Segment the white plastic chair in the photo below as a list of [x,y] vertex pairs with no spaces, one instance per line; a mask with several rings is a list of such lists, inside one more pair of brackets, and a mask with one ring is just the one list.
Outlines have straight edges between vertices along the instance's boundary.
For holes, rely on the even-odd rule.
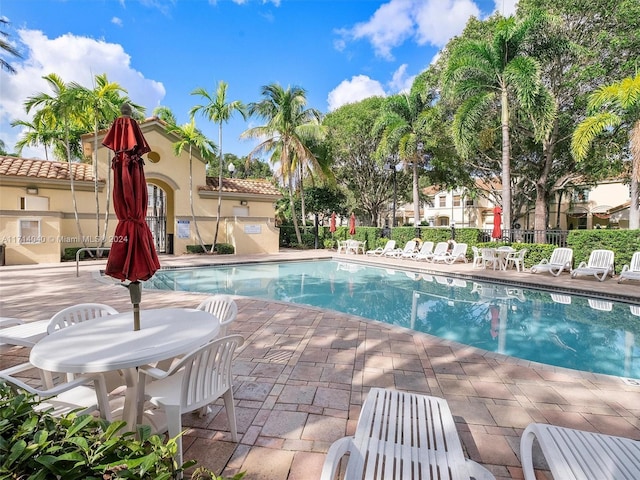
[[237,443],[237,429],[233,396],[232,373],[232,361],[235,350],[243,344],[245,339],[240,335],[232,335],[217,339],[200,347],[183,358],[166,371],[153,367],[140,367],[140,382],[144,387],[144,394],[148,401],[165,412],[167,419],[167,429],[170,438],[177,437],[178,452],[176,458],[178,465],[182,465],[182,442],[180,434],[182,430],[181,416],[186,413],[201,409],[221,397],[223,398],[233,441]]
[[523,249],[509,253],[506,258],[505,269],[508,269],[510,265],[515,266],[518,272],[524,269],[524,258],[527,252],[527,248],[523,248]]
[[484,248],[480,249],[483,261],[484,269],[488,265],[492,265],[495,271],[496,267],[500,268],[500,259],[495,248]]
[[[76,411],[80,414],[91,413],[99,410],[102,417],[110,421],[112,420],[104,377],[100,375],[86,376],[78,376],[74,379],[51,386],[46,386],[45,373],[28,362],[0,371],[0,380],[5,382],[16,391],[23,391],[37,396],[40,402],[34,409],[39,410],[45,410],[55,416],[61,416]],[[37,388],[24,382],[20,378],[35,378],[32,374],[35,369],[39,373],[42,380],[42,388]]]
[[630,264],[624,264],[618,280],[618,283],[625,279],[632,280],[640,280],[640,252],[635,252],[632,256]]
[[370,255],[379,256],[385,255],[386,253],[394,250],[396,245],[396,241],[394,240],[388,240],[385,245],[384,247],[378,247],[378,248],[366,251],[366,255]]
[[483,266],[483,258],[479,248],[475,246],[471,247],[473,254],[473,261],[472,265],[474,269],[475,268]]
[[593,275],[601,282],[605,280],[609,275],[613,275],[614,269],[614,252],[610,250],[605,250],[600,249],[591,251],[588,262],[581,262],[577,268],[571,271],[571,278],[574,278],[579,275]]
[[108,305],[97,303],[84,303],[68,307],[58,312],[52,316],[47,327],[48,335],[57,330],[82,322],[119,313],[116,309]]
[[564,270],[571,270],[573,262],[573,251],[571,248],[559,247],[553,250],[550,259],[543,259],[539,264],[535,265],[530,268],[530,273],[548,272],[555,276],[559,276]]
[[206,298],[196,307],[199,310],[206,311],[217,317],[220,322],[220,332],[217,337],[226,336],[228,326],[237,318],[238,308],[236,303],[230,295],[217,294]]

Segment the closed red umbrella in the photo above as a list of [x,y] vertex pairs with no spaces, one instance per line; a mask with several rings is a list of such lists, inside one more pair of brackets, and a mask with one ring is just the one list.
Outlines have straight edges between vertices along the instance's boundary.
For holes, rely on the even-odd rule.
[[502,237],[501,218],[502,211],[500,206],[496,206],[493,210],[494,217],[493,220],[494,225],[493,226],[492,237],[497,239]]
[[352,213],[350,218],[349,225],[349,235],[353,236],[356,232],[356,218],[354,213]]
[[336,216],[335,212],[333,212],[330,219],[330,232],[333,234],[336,230]]
[[130,117],[131,107],[125,104],[121,109],[122,116],[117,118],[103,140],[103,145],[114,151],[115,155],[112,161],[112,167],[114,174],[113,203],[118,220],[107,263],[105,274],[123,281],[128,280],[132,283],[128,285],[134,312],[134,330],[139,330],[139,306],[141,298],[141,287],[140,280],[148,280],[160,267],[152,235],[146,221],[148,195],[142,155],[151,151],[136,121]]

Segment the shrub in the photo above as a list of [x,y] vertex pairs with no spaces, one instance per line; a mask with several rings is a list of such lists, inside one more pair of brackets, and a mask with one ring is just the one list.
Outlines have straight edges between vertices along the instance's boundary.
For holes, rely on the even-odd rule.
[[[44,411],[34,410],[39,401],[32,395],[15,391],[4,382],[0,382],[0,478],[17,479],[44,480],[61,478],[66,480],[85,479],[102,479],[133,478],[143,480],[167,480],[176,478],[187,468],[194,465],[196,461],[189,461],[178,467],[174,460],[177,449],[176,439],[170,439],[166,444],[159,435],[151,435],[149,426],[140,426],[137,432],[121,432],[126,423],[121,421],[109,422],[92,416],[73,413],[60,417],[55,417]],[[198,468],[192,478],[223,480],[205,469]],[[243,471],[231,480],[239,480],[243,475]]]

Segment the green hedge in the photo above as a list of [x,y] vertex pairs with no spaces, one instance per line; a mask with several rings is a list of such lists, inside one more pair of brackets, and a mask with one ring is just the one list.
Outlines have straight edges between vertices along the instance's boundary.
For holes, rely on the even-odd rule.
[[[220,243],[215,245],[214,252],[217,252],[219,254],[233,254],[235,251],[233,245],[225,243]],[[205,253],[201,245],[187,245],[186,248],[188,253],[193,253],[198,254]],[[207,253],[211,251],[211,244],[205,244],[205,248],[207,249]]]

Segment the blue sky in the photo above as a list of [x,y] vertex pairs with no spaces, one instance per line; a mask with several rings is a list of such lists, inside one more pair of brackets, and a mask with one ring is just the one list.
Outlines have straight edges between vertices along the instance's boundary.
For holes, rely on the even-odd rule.
[[[94,75],[106,73],[109,79],[122,85],[134,101],[146,107],[148,117],[158,104],[171,108],[181,124],[188,121],[188,111],[203,100],[190,92],[200,86],[213,94],[220,79],[228,83],[227,101],[259,102],[261,86],[273,83],[299,86],[307,90],[308,106],[327,113],[342,105],[374,95],[391,95],[407,89],[415,76],[427,67],[450,38],[461,32],[470,16],[485,18],[497,9],[507,15],[513,14],[517,0],[130,0],[1,0],[0,15],[11,23],[4,28],[23,56],[23,60],[6,57],[19,72],[15,75],[0,71],[0,137],[11,150],[21,131],[8,125],[15,119],[29,120],[23,108],[25,98],[40,92],[51,93],[41,77],[50,73],[58,73],[65,82],[75,81],[91,88]],[[241,132],[260,123],[237,116],[224,126],[223,151],[241,156],[249,153],[256,142],[238,139]],[[201,116],[196,116],[196,125],[217,143],[217,127]],[[44,158],[42,149],[25,149],[22,156]]]

